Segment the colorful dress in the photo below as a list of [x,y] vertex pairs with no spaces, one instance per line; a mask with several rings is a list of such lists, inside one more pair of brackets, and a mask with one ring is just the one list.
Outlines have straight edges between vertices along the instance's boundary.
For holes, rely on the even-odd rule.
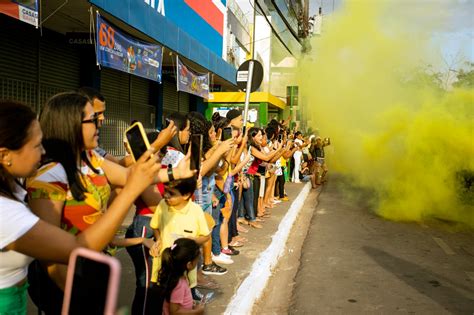
[[82,175],[82,181],[87,190],[84,194],[84,200],[75,200],[70,189],[65,171],[62,165],[56,162],[52,162],[44,165],[40,168],[35,176],[27,181],[27,189],[30,200],[37,199],[45,199],[57,201],[64,201],[63,211],[61,217],[61,228],[75,235],[83,231],[98,220],[106,210],[107,204],[111,190],[106,177],[101,167],[104,160],[101,156],[94,151],[88,151],[87,155],[91,164],[99,173],[95,173],[84,161],[79,168]]

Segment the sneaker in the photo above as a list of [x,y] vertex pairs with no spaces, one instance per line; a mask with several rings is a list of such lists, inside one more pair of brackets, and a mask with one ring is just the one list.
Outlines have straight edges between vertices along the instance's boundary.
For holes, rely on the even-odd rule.
[[286,196],[280,199],[282,201],[289,201],[289,198]]
[[201,271],[202,269],[202,273],[206,275],[223,275],[227,273],[227,269],[220,266],[213,262],[211,264],[207,265],[203,265]]
[[223,253],[220,253],[218,256],[212,255],[212,258],[213,262],[221,264],[229,265],[227,264],[233,264],[234,262],[229,256]]
[[231,256],[234,256],[239,254],[241,252],[235,249],[233,249],[229,247],[230,248],[225,249],[221,249],[221,253]]
[[273,203],[275,204],[279,204],[283,202],[280,200],[274,200]]

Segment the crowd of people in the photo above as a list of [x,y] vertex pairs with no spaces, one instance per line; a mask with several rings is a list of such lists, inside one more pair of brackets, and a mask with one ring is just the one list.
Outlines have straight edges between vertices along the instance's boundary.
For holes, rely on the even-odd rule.
[[[105,98],[92,88],[82,88],[78,91],[56,94],[45,103],[38,118],[29,106],[9,101],[0,102],[0,313],[26,314],[27,293],[38,308],[47,314],[60,314],[61,310],[69,255],[77,246],[112,254],[117,246],[125,247],[134,264],[136,279],[132,314],[161,313],[166,314],[187,313],[202,314],[205,306],[194,302],[201,297],[198,287],[214,289],[219,285],[210,277],[225,274],[239,254],[239,248],[246,245],[247,239],[242,235],[252,229],[263,229],[276,204],[289,200],[285,189],[286,173],[294,183],[311,182],[314,189],[325,180],[327,169],[324,159],[324,148],[331,140],[313,136],[306,138],[301,132],[289,129],[289,121],[272,120],[265,128],[243,125],[242,111],[231,109],[223,118],[216,112],[209,121],[199,112],[173,113],[167,117],[168,125],[160,131],[146,134],[152,147],[136,161],[128,155],[120,159],[99,148],[99,131],[105,119]],[[202,135],[201,167],[197,170],[191,159],[192,135]],[[136,212],[124,238],[117,238],[116,234],[132,205]],[[230,129],[233,135],[228,139],[222,139],[223,132]]]

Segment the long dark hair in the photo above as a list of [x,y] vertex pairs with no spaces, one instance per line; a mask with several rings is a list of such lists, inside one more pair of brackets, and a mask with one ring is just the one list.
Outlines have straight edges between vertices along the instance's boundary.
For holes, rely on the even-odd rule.
[[[21,149],[28,141],[30,137],[30,131],[33,121],[36,120],[36,115],[31,108],[23,104],[11,101],[0,101],[0,147],[6,148],[13,151]],[[10,199],[17,200],[17,199],[14,195],[14,177],[7,172],[0,163],[0,195]]]
[[40,115],[40,122],[43,133],[43,145],[46,151],[45,163],[54,161],[59,163],[64,167],[71,192],[75,200],[84,200],[84,194],[87,190],[83,183],[77,163],[81,160],[85,162],[94,172],[99,173],[90,163],[84,150],[84,141],[82,133],[82,121],[84,117],[84,109],[86,105],[90,101],[87,97],[75,92],[58,93],[50,98],[46,103]]
[[220,129],[222,129],[226,127],[230,124],[230,120],[225,117],[219,116],[221,115],[217,112],[213,114],[212,118],[212,122],[215,128],[216,132]]
[[178,132],[172,139],[168,144],[168,146],[170,146],[179,151],[185,154],[185,151],[179,140],[179,131],[183,131],[187,126],[187,123],[189,119],[184,114],[177,112],[175,112],[170,114],[167,118],[173,121],[178,131]]
[[191,262],[199,256],[200,252],[199,245],[193,240],[186,238],[180,238],[175,241],[172,247],[166,248],[161,255],[162,259],[162,263],[158,278],[158,282],[164,291],[164,296],[167,301],[170,301],[171,294],[181,278],[187,270],[187,266],[188,262]]
[[262,132],[261,128],[253,127],[249,129],[248,134],[248,141],[249,145],[254,147],[258,149],[259,150],[261,149],[260,145],[255,142],[254,137],[260,132]]
[[211,149],[213,145],[210,140],[209,135],[209,131],[212,127],[212,123],[206,119],[201,113],[197,112],[190,112],[187,116],[190,121],[191,131],[191,135],[196,135],[203,134],[203,146],[202,150],[204,154]]

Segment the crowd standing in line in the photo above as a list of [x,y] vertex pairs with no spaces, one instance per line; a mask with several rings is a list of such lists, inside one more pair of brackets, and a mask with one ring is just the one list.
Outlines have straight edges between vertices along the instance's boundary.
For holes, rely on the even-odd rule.
[[[262,229],[276,204],[289,200],[285,190],[286,175],[295,183],[310,181],[314,189],[324,182],[328,171],[324,158],[324,147],[330,144],[330,140],[316,137],[305,138],[301,132],[288,129],[289,121],[272,120],[265,128],[243,126],[242,112],[233,108],[223,118],[216,112],[210,121],[198,112],[170,114],[167,118],[167,125],[162,131],[147,133],[151,148],[136,162],[128,155],[120,160],[99,147],[99,131],[105,120],[106,100],[97,90],[83,87],[76,92],[61,93],[49,98],[38,117],[28,106],[8,101],[0,101],[0,313],[26,314],[27,291],[38,309],[48,314],[60,314],[69,255],[75,247],[85,247],[113,255],[117,246],[126,247],[135,267],[136,285],[131,314],[145,314],[159,310],[164,314],[189,313],[202,314],[205,306],[193,302],[203,297],[198,288],[217,289],[218,285],[211,277],[225,274],[248,241],[243,235],[253,228]],[[191,162],[192,135],[202,135],[201,167],[197,172]],[[114,237],[133,203],[136,210],[133,221],[122,238]],[[223,139],[222,135],[231,128],[231,139]]]

